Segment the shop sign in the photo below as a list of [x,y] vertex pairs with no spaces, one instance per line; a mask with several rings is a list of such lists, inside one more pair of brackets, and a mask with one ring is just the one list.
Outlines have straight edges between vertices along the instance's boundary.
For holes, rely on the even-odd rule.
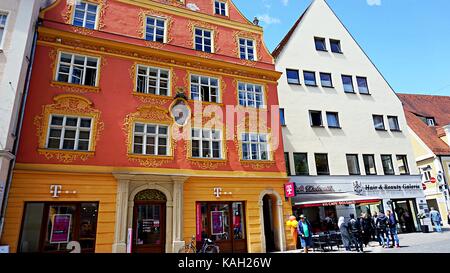
[[77,194],[77,191],[73,190],[67,190],[63,191],[62,189],[62,185],[51,185],[50,188],[50,193],[52,194],[52,198],[59,198],[61,193],[70,194]]
[[322,203],[322,206],[338,206],[351,205],[357,203],[354,201],[338,201],[334,202],[328,202]]
[[405,191],[416,190],[420,190],[422,189],[420,185],[418,184],[381,184],[377,185],[371,184],[362,185],[362,183],[358,181],[354,181],[356,182],[353,182],[354,191],[358,194],[362,194],[365,190],[366,192],[385,191]]
[[68,243],[69,241],[70,229],[71,223],[71,219],[72,215],[70,214],[55,214],[53,218],[53,223],[51,232],[50,241],[51,244],[62,243]]
[[288,183],[284,185],[285,192],[285,196],[286,198],[295,197],[296,195],[295,184],[293,183]]
[[297,193],[332,193],[336,192],[333,186],[331,185],[326,186],[318,185],[301,185],[297,187],[296,192]]
[[214,235],[221,235],[225,232],[224,231],[223,211],[212,211],[211,214],[212,230],[211,234]]
[[232,192],[224,192],[223,189],[218,187],[219,188],[214,188],[214,191],[213,192],[216,198],[220,198],[222,194],[223,195],[232,195]]

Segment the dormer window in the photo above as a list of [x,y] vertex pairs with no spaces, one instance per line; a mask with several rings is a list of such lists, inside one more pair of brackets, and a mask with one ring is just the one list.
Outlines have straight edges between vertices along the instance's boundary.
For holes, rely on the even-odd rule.
[[435,119],[431,117],[432,118],[426,118],[426,121],[427,125],[431,127],[431,126],[435,126],[436,124]]
[[220,1],[216,0],[214,3],[215,14],[218,15],[226,16],[228,15],[227,8],[227,3],[224,1]]

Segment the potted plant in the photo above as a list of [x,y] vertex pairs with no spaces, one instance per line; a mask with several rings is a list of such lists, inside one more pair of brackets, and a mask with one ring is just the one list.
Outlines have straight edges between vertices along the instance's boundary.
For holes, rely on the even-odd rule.
[[421,226],[422,232],[425,233],[429,233],[429,229],[428,225],[425,225],[423,220],[426,218],[426,214],[422,212],[420,212],[419,214],[418,212],[417,218],[419,219]]

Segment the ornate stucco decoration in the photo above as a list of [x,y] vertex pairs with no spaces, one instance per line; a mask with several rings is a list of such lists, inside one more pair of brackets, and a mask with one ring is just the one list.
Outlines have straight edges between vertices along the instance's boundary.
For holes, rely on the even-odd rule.
[[167,201],[167,197],[161,192],[157,190],[152,189],[148,189],[140,192],[135,196],[134,201]]
[[[189,34],[190,32],[190,37],[191,38],[186,41],[186,47],[193,49],[194,49],[195,43],[194,44],[195,36],[195,28],[200,28],[210,30],[213,32],[212,43],[213,41],[213,53],[218,53],[222,50],[219,46],[218,40],[219,36],[219,31],[218,27],[209,23],[201,21],[189,20],[188,24],[187,25],[188,29],[187,30]],[[197,56],[205,58],[213,58],[215,54],[205,52],[197,51]]]
[[[93,103],[86,98],[78,95],[65,94],[63,95],[59,95],[53,98],[55,104],[45,105],[43,106],[42,113],[34,118],[34,124],[36,127],[36,133],[38,138],[39,154],[43,155],[48,159],[56,158],[59,161],[63,163],[70,163],[77,160],[85,161],[94,156],[96,144],[100,138],[100,134],[104,127],[104,123],[100,119],[101,112],[93,107]],[[66,115],[86,117],[92,118],[92,127],[89,151],[58,150],[48,149],[46,148],[47,133],[50,120],[50,114],[61,115]]]
[[186,4],[185,3],[186,0],[152,0],[160,3],[176,6],[179,7],[185,7]]
[[[166,44],[170,44],[173,39],[173,33],[172,29],[174,21],[172,16],[155,10],[149,9],[141,9],[139,13],[139,17],[140,27],[137,31],[138,37],[144,39],[146,46],[157,49],[163,48]],[[165,36],[166,36],[164,43],[145,40],[146,18],[149,16],[160,18],[165,20],[166,24]]]
[[240,64],[248,66],[256,66],[257,62],[261,60],[262,48],[263,47],[262,43],[262,39],[261,35],[254,33],[246,31],[235,31],[233,32],[233,36],[235,43],[235,47],[232,48],[232,51],[235,56],[240,59],[240,49],[239,38],[244,38],[253,40],[254,42],[256,57],[254,61],[248,60],[240,60]]

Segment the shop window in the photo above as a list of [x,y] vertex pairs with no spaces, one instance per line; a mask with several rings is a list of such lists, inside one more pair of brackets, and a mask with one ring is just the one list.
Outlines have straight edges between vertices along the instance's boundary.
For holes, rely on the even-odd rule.
[[81,248],[81,252],[95,252],[95,246],[98,212],[98,203],[84,202],[82,203],[26,203],[19,245],[18,252],[38,252],[67,253],[73,250],[67,248],[68,243],[72,241],[78,242]]
[[76,117],[63,116],[55,115],[51,115],[51,119],[49,127],[49,131],[47,141],[47,148],[50,149],[69,150],[82,151],[90,151],[90,144],[92,125],[92,118]]
[[221,131],[212,129],[192,129],[192,157],[197,158],[205,158],[222,159],[222,140]]
[[399,168],[400,175],[409,175],[410,173],[408,165],[407,156],[405,155],[398,155],[396,156],[397,160],[397,164]]
[[169,76],[170,72],[169,70],[155,67],[150,67],[141,65],[137,65],[137,74],[136,91],[139,93],[167,96],[169,95],[169,87],[170,89],[169,80]]
[[206,76],[191,75],[190,80],[191,78],[191,99],[201,101],[218,103],[220,102],[219,85],[219,80],[220,79]]
[[345,157],[347,157],[347,163],[348,167],[349,175],[360,175],[360,170],[358,156],[357,154],[349,154]]
[[395,173],[392,160],[392,156],[390,155],[381,155],[382,164],[383,166],[383,170],[385,175],[395,175]]
[[86,56],[68,53],[61,52],[59,57],[58,64],[56,79],[58,82],[62,82],[81,85],[92,86],[97,86],[98,70],[99,59],[97,58]]
[[299,176],[304,175],[309,175],[309,169],[308,162],[307,153],[294,153],[293,155],[294,157],[294,161],[295,175]]
[[155,155],[168,156],[168,126],[163,125],[151,124],[136,123],[134,126],[133,145],[133,154]]
[[317,175],[330,175],[328,160],[328,155],[326,154],[315,154],[315,161],[316,165]]
[[96,27],[97,17],[98,5],[97,5],[90,3],[82,2],[78,2],[75,7],[75,9],[73,19],[73,25],[76,26],[83,27],[91,29],[95,29]]
[[249,83],[240,82],[238,83],[239,101],[239,105],[247,107],[259,108],[263,108],[264,107],[263,90],[263,86],[257,84],[253,84]]
[[146,19],[146,23],[145,38],[147,41],[151,41],[163,43],[165,42],[165,34],[166,22],[164,19],[153,17],[147,17]]
[[363,155],[363,159],[365,168],[366,175],[375,175],[377,174],[375,162],[375,158],[374,155]]

